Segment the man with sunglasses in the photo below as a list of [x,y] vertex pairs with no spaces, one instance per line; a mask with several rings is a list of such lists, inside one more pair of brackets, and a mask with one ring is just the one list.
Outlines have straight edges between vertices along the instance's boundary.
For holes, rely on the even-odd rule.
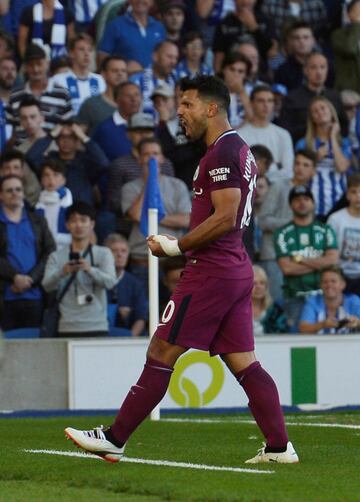
[[1,324],[3,331],[29,327],[39,327],[41,323],[43,310],[43,300],[40,286],[48,256],[55,248],[55,244],[44,218],[29,211],[24,206],[24,189],[22,179],[13,175],[9,175],[0,179],[0,284]]

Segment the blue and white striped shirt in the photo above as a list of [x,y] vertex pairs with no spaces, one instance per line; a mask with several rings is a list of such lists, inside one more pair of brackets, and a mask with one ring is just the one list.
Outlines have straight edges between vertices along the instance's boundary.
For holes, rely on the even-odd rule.
[[[328,153],[324,158],[317,162],[316,173],[309,185],[315,200],[315,214],[319,216],[325,216],[332,208],[341,197],[346,190],[346,174],[337,172],[335,168],[335,163],[332,149],[331,140],[328,143]],[[353,158],[352,157],[351,143],[348,138],[343,138],[341,146],[343,155],[349,159]],[[325,143],[316,137],[313,147],[314,152],[317,152],[320,147]],[[306,143],[304,138],[296,143],[295,151],[306,148]]]
[[75,20],[79,23],[90,23],[95,16],[98,10],[102,5],[106,3],[107,0],[72,0],[72,9],[75,15]]

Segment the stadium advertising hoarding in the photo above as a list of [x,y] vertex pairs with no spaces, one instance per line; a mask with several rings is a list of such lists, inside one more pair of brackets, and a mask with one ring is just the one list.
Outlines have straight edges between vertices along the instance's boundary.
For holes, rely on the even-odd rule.
[[[354,383],[360,381],[360,335],[332,336],[294,336],[268,336],[257,340],[257,355],[262,364],[274,377],[278,385],[282,405],[297,405],[306,404],[330,406],[360,405],[360,395],[359,386]],[[126,395],[129,389],[137,380],[144,362],[147,345],[147,340],[110,339],[112,340],[91,340],[69,341],[68,347],[69,369],[69,409],[116,409]],[[189,351],[178,360],[169,389],[161,404],[162,409],[195,408],[230,408],[247,406],[246,397],[229,371],[218,357],[210,358],[207,353],[198,351]]]

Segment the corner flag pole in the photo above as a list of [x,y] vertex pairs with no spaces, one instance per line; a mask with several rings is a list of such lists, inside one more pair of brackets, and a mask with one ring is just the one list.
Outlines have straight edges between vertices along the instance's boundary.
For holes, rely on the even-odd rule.
[[[156,158],[150,158],[148,164],[148,173],[144,196],[144,200],[141,212],[140,225],[140,229],[144,236],[154,235],[158,235],[158,222],[165,216],[165,212],[159,186],[158,169],[158,163]],[[148,249],[148,263],[149,305],[149,334],[151,338],[156,330],[159,320],[159,271],[158,258],[153,256]],[[160,409],[158,405],[151,413],[151,420],[160,420]]]
[[[149,337],[152,337],[157,327],[159,320],[159,278],[158,271],[159,269],[158,258],[152,255],[150,249],[148,252],[149,288]],[[158,232],[158,208],[148,208],[148,223],[149,235],[156,235]],[[151,413],[151,420],[160,420],[160,407],[158,404]]]

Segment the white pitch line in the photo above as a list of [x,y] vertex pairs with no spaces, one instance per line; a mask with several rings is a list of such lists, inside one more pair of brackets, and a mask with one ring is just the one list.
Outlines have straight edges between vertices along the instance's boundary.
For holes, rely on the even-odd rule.
[[[276,471],[264,470],[241,468],[208,465],[202,464],[195,464],[182,462],[178,462],[159,460],[155,460],[136,458],[122,457],[121,462],[134,463],[170,467],[203,470],[220,471],[244,473],[261,474],[271,474]],[[84,458],[91,458],[101,460],[101,458],[95,455],[85,453],[53,450],[46,450],[42,449],[40,450],[26,449],[22,451],[29,453],[44,454],[66,456]]]
[[[255,420],[235,419],[230,420],[212,419],[190,419],[172,418],[167,419],[161,419],[162,422],[195,423],[213,423],[215,424],[222,423],[235,424],[233,423],[250,424],[256,424]],[[313,427],[334,428],[353,429],[357,430],[360,429],[360,425],[346,424],[315,423],[291,422],[287,421],[286,424],[288,426],[296,426]]]

